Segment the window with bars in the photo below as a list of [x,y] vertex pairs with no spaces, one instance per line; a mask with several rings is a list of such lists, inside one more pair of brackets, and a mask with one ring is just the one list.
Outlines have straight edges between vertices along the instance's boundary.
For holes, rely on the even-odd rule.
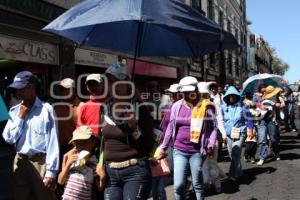
[[213,0],[208,0],[208,5],[207,3],[208,7],[207,9],[208,11],[208,17],[213,20],[215,20],[214,5],[213,6],[214,2]]
[[235,30],[235,37],[238,41],[238,36],[239,36],[237,27]]
[[203,12],[202,9],[202,4],[201,0],[192,0],[191,2],[191,6],[196,9],[202,13]]
[[209,56],[210,65],[209,68],[214,69],[216,68],[216,63],[215,54],[213,53],[212,52]]
[[232,30],[230,18],[227,23],[227,31],[231,33],[232,33]]
[[240,59],[236,58],[235,69],[236,67],[236,76],[240,76],[240,71],[239,64],[239,60]]
[[223,20],[224,16],[224,15],[222,11],[219,11],[219,24],[223,29],[224,27],[224,18]]
[[232,53],[230,52],[229,51],[227,60],[228,72],[230,74],[232,74],[233,70],[232,69],[232,63],[233,65],[232,60]]

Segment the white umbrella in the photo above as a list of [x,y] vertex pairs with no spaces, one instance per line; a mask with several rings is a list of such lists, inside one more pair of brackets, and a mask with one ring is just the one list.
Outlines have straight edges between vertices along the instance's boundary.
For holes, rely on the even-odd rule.
[[279,75],[263,73],[264,74],[259,74],[249,77],[243,84],[243,93],[249,93],[247,92],[253,93],[258,90],[259,85],[264,84],[268,86],[269,85],[271,85],[275,87],[281,87],[286,85],[287,83],[287,82],[283,77]]

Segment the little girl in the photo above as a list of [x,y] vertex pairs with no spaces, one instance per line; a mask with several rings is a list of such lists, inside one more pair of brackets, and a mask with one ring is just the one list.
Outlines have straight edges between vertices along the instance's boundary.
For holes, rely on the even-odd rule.
[[95,179],[97,175],[96,172],[96,168],[98,161],[94,154],[95,150],[95,143],[94,139],[92,135],[92,130],[87,126],[78,127],[73,133],[73,136],[70,142],[75,147],[65,154],[63,158],[62,169],[58,177],[58,183],[65,186],[64,193],[62,197],[63,200],[87,200],[92,198],[92,187]]
[[245,141],[245,148],[244,157],[246,162],[252,162],[250,163],[254,164],[256,160],[255,161],[255,157],[257,149],[257,138],[256,134],[255,129],[253,129],[253,133],[254,133],[252,137],[248,135]]

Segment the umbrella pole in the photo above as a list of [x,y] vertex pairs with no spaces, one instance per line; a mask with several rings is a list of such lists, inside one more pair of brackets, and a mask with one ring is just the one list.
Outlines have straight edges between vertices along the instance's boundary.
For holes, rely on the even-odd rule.
[[138,22],[138,30],[136,40],[135,50],[134,54],[133,65],[131,77],[132,82],[134,82],[135,76],[136,60],[139,55],[138,56],[139,49],[140,51],[140,47],[142,32],[142,23],[140,22]]

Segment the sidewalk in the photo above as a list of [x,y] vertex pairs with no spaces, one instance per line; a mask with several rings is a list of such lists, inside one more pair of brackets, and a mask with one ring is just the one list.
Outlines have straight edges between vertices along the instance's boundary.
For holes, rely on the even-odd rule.
[[[219,195],[210,190],[206,191],[206,200],[300,200],[300,186],[299,188],[300,180],[300,138],[296,138],[298,133],[286,133],[281,135],[281,161],[271,161],[264,164],[263,166],[259,167],[255,164],[246,163],[242,161],[244,171],[244,175],[239,182],[238,186],[229,185],[229,184],[225,179],[222,183],[222,191]],[[174,199],[173,189],[171,185],[167,189],[168,199]],[[225,172],[228,172],[229,166],[229,162],[220,162],[220,165]],[[298,119],[297,124],[299,128],[300,123]],[[187,199],[194,199],[193,195]]]

